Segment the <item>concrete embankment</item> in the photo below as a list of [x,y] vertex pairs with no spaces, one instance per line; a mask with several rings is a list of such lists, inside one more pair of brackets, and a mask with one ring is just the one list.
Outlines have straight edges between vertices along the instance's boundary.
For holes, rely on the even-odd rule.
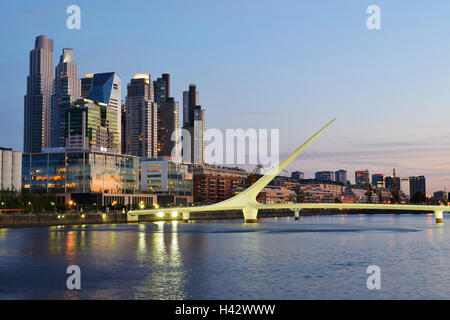
[[[104,224],[127,223],[127,218],[126,214],[120,213],[87,213],[83,214],[77,213],[42,213],[36,214],[14,213],[0,214],[0,228],[21,227],[68,225],[99,224]],[[348,210],[326,209],[317,210],[311,209],[304,209],[300,211],[300,216],[327,215],[354,214],[418,214],[427,212],[411,211],[401,211],[397,212],[378,210]],[[243,215],[241,211],[215,211],[213,212],[197,212],[191,213],[190,219],[194,221],[197,220],[214,220],[237,219],[243,219]],[[261,210],[258,214],[258,218],[281,217],[286,217],[295,215],[291,210]],[[139,222],[172,221],[177,220],[181,220],[181,215],[177,218],[166,217],[164,218],[159,218],[153,215],[143,215],[139,217]]]

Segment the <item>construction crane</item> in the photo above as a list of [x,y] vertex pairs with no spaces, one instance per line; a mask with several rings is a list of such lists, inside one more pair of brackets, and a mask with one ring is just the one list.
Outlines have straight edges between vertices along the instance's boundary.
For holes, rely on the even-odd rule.
[[399,186],[397,185],[396,174],[395,168],[393,168],[393,188],[394,190],[392,192],[392,202],[394,203],[398,203],[400,202],[399,195]]
[[258,164],[253,170],[247,178],[248,184],[251,185],[255,183],[261,176],[261,171],[263,167],[263,165],[262,164]]

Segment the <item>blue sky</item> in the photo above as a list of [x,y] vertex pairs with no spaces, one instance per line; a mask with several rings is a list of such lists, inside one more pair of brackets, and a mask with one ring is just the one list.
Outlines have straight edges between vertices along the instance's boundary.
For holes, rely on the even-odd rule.
[[[326,1],[211,0],[121,1],[24,1],[17,0],[2,5],[0,24],[2,47],[0,52],[2,112],[0,127],[0,145],[22,150],[23,120],[23,98],[25,94],[29,52],[37,35],[45,33],[55,41],[55,61],[64,47],[73,47],[81,75],[85,73],[115,71],[121,76],[124,87],[134,73],[151,73],[154,78],[167,71],[172,77],[172,94],[181,103],[182,93],[192,81],[197,83],[201,102],[206,110],[207,128],[280,128],[280,149],[282,156],[288,153],[327,121],[336,116],[337,123],[289,168],[303,170],[310,176],[317,170],[344,168],[350,171],[368,168],[372,172],[390,173],[394,165],[401,176],[424,174],[427,178],[428,193],[449,186],[450,178],[450,116],[450,44],[448,40],[450,3],[446,1],[356,1],[352,0]],[[80,5],[82,15],[81,31],[66,29],[66,7],[72,4]],[[381,30],[371,31],[366,28],[366,7],[376,3],[381,9]]]

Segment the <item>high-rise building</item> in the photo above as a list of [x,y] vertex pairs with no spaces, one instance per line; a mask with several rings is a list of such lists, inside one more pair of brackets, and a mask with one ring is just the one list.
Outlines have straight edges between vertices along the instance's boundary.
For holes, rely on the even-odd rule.
[[81,79],[81,97],[84,98],[89,99],[91,94],[92,85],[93,79],[93,74],[91,73],[89,73],[84,75],[84,78]]
[[162,77],[157,79],[156,81],[153,81],[154,90],[155,102],[158,103],[162,103],[167,101],[167,100],[170,96],[170,74],[165,73],[167,74],[162,74]]
[[315,178],[316,180],[327,181],[335,181],[335,172],[331,171],[320,171],[315,173]]
[[345,184],[347,184],[347,171],[342,169],[335,172],[335,181],[338,182]]
[[3,191],[16,191],[16,192],[21,190],[22,173],[22,153],[13,150],[9,148],[4,148],[0,147],[0,190]]
[[190,84],[189,87],[189,91],[184,91],[183,94],[183,127],[193,126],[194,118],[194,109],[196,105],[199,105],[199,94],[196,89],[196,84]]
[[97,102],[87,99],[80,99],[73,103],[72,107],[66,109],[64,119],[61,126],[64,136],[64,147],[71,149],[77,149],[97,151],[119,152],[120,148],[120,132],[118,126],[117,114],[115,110],[111,108],[105,103]]
[[184,131],[183,142],[183,162],[204,163],[204,154],[205,144],[204,140],[205,128],[205,112],[199,104],[199,95],[196,89],[196,84],[189,84],[189,91],[183,92],[183,127]]
[[122,154],[126,154],[126,140],[127,142],[126,133],[126,103],[122,103],[121,114],[121,152]]
[[153,158],[157,157],[157,144],[158,132],[157,128],[158,108],[154,100],[154,92],[150,74],[136,74],[127,86],[126,109],[126,154],[134,155],[143,158]]
[[446,191],[438,191],[434,192],[433,196],[433,200],[438,201],[445,201],[446,198],[447,200],[447,195]]
[[300,171],[294,171],[292,172],[291,173],[291,177],[296,179],[299,180],[303,180],[304,178],[304,173]]
[[375,187],[380,188],[384,188],[384,175],[382,174],[373,174],[372,177],[372,186]]
[[51,99],[53,84],[53,40],[48,38],[46,34],[36,37],[34,49],[30,51],[30,57],[29,74],[27,78],[27,93],[24,99],[24,152],[40,152],[42,148],[50,147],[51,117]]
[[398,177],[395,178],[395,184],[394,181],[394,177],[390,176],[386,176],[385,179],[385,187],[391,190],[392,192],[395,191],[395,187],[399,192],[401,189],[400,178]]
[[426,184],[425,177],[423,176],[411,176],[409,177],[410,189],[410,195],[412,196],[416,193],[421,193],[424,195],[426,195]]
[[204,163],[205,139],[204,134],[205,136],[205,111],[199,105],[194,108],[194,125],[193,130],[191,134],[192,140],[192,149],[191,149],[193,153],[192,160],[193,163],[200,163],[198,164]]
[[73,50],[68,48],[64,48],[59,63],[56,67],[55,72],[54,89],[52,97],[51,122],[52,123],[51,132],[51,146],[54,147],[62,146],[64,132],[62,132],[61,123],[63,117],[66,109],[70,107],[72,102],[73,102],[80,98],[81,94],[81,82],[78,76],[78,67],[75,63],[75,60]]
[[173,97],[168,97],[165,102],[158,103],[158,156],[164,156],[178,158],[179,126],[179,107],[178,102],[175,101]]
[[355,171],[355,184],[358,185],[366,185],[367,183],[367,181],[366,170],[362,170],[358,171]]
[[[99,73],[93,74],[89,99],[94,101],[103,103],[108,105],[108,108],[117,114],[117,124],[110,124],[110,126],[116,126],[119,133],[122,131],[121,130],[122,101],[121,92],[121,80],[119,76],[114,72],[110,72],[106,73]],[[83,79],[82,82],[82,95],[86,94],[86,89],[88,81]],[[121,144],[121,138],[120,133],[118,139],[118,148],[117,152],[121,153],[120,152]],[[87,76],[85,79],[89,79]]]

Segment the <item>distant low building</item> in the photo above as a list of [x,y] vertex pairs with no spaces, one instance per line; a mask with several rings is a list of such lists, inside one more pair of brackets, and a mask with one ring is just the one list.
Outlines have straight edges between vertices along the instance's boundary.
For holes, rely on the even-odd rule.
[[439,201],[443,202],[446,197],[446,192],[444,191],[438,191],[434,192],[433,196],[433,200],[438,201]]
[[257,197],[257,201],[261,203],[267,204],[288,203],[296,203],[297,199],[296,193],[292,190],[286,187],[276,186],[272,186],[268,185],[261,191]]
[[315,173],[315,178],[316,180],[327,181],[335,181],[335,172],[331,171],[320,171]]
[[22,171],[22,152],[14,151],[9,148],[4,148],[0,147],[0,187],[1,191],[21,191]]
[[192,196],[193,184],[192,177],[192,173],[188,171],[189,164],[175,162],[169,157],[160,157],[153,159],[140,159],[140,188],[141,192],[149,192],[176,195],[187,195]]
[[238,186],[243,185],[249,173],[240,168],[221,167],[207,164],[193,164],[190,168],[193,175],[193,190],[194,202],[208,203],[216,203],[228,199],[233,195],[232,190],[236,189]]
[[296,179],[299,180],[303,180],[304,178],[304,173],[300,171],[294,171],[291,173],[291,177]]
[[340,199],[342,203],[354,203],[356,199],[356,197],[351,188],[350,185],[348,185],[342,194]]
[[341,183],[333,181],[325,181],[314,179],[305,179],[300,182],[300,188],[298,193],[303,194],[306,202],[334,202],[335,200],[340,198],[345,189],[345,185]]

